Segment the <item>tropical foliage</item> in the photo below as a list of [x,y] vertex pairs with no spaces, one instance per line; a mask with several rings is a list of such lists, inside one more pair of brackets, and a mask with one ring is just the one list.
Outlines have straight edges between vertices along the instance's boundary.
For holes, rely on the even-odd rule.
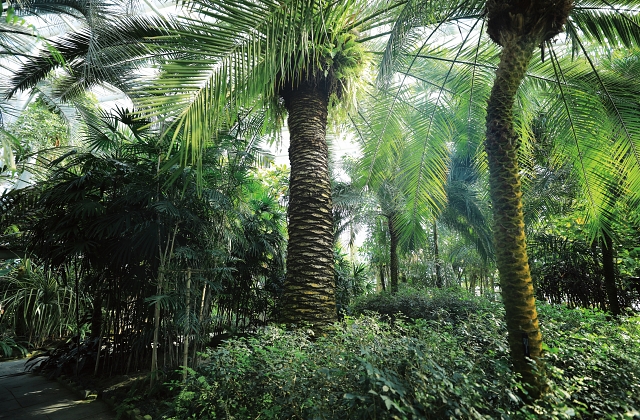
[[[640,306],[640,92],[637,86],[640,2],[633,0],[615,2],[530,0],[398,1],[253,0],[249,2],[189,0],[158,12],[155,3],[139,11],[133,2],[42,1],[3,2],[0,35],[5,99],[1,104],[2,171],[0,178],[0,347],[5,356],[39,348],[51,373],[109,375],[149,370],[153,390],[163,387],[165,373],[177,398],[163,416],[209,418],[385,418],[466,417],[542,418],[638,416],[638,325],[632,314]],[[336,159],[329,147],[345,138],[358,142],[357,157]],[[278,167],[263,148],[287,144],[290,164]],[[122,105],[97,106],[91,92],[117,92]]]
[[166,366],[178,365],[177,352],[168,352],[173,336],[184,336],[185,327],[203,346],[210,332],[232,328],[239,329],[266,322],[273,310],[282,284],[283,213],[277,200],[248,172],[256,151],[250,143],[235,141],[228,134],[212,149],[206,174],[207,188],[199,195],[194,171],[178,167],[159,175],[163,145],[125,110],[118,110],[92,121],[89,142],[95,149],[87,152],[72,150],[54,161],[46,177],[30,188],[8,191],[10,205],[3,214],[3,222],[14,227],[11,235],[4,236],[11,245],[25,248],[43,269],[39,276],[27,275],[26,279],[48,281],[47,285],[26,286],[24,269],[19,266],[10,273],[5,287],[7,319],[36,324],[15,331],[38,347],[46,338],[65,337],[60,328],[66,328],[65,316],[75,321],[70,331],[78,336],[83,325],[90,326],[92,337],[102,337],[101,331],[120,331],[112,336],[107,334],[102,345],[112,349],[103,356],[104,369],[110,369],[106,354],[118,362],[119,355],[136,354],[122,369],[137,369],[149,355],[148,341],[152,330],[150,302],[162,308],[163,348]]
[[[546,357],[551,390],[545,398],[529,406],[523,406],[519,396],[520,385],[510,365],[503,310],[499,304],[459,293],[436,292],[423,295],[415,292],[404,297],[404,309],[410,309],[413,295],[416,304],[432,307],[426,318],[412,318],[410,322],[397,317],[391,325],[370,317],[348,318],[331,337],[312,340],[301,331],[293,332],[270,327],[249,339],[234,340],[208,354],[210,362],[196,371],[175,400],[175,411],[168,418],[266,418],[320,417],[366,419],[373,418],[497,418],[508,416],[512,418],[631,417],[637,414],[639,365],[638,318],[624,318],[617,326],[606,320],[605,313],[588,310],[570,310],[556,306],[540,305],[540,314],[550,348]],[[388,296],[382,298],[377,307],[385,307]]]

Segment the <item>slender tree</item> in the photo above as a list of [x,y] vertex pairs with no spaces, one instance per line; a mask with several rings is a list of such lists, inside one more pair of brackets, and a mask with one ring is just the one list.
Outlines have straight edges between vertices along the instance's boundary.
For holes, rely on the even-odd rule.
[[545,385],[527,359],[538,361],[542,353],[542,338],[538,322],[533,288],[526,250],[521,186],[518,161],[518,151],[521,141],[513,126],[513,109],[516,93],[525,75],[534,52],[540,45],[556,36],[562,30],[574,2],[570,0],[560,2],[539,0],[516,3],[505,1],[487,1],[488,32],[492,40],[502,47],[498,69],[487,107],[486,125],[487,129],[485,146],[490,171],[490,193],[493,206],[494,226],[494,237],[496,245],[496,260],[506,313],[509,343],[515,370],[522,375],[524,383],[528,384],[531,397],[536,398],[543,392]]
[[[539,357],[542,346],[528,268],[524,232],[519,174],[519,147],[532,139],[530,128],[531,112],[544,112],[552,120],[558,146],[556,158],[569,160],[588,192],[591,224],[600,213],[604,224],[612,213],[602,210],[607,184],[600,182],[602,173],[613,165],[608,151],[614,150],[616,171],[625,176],[617,178],[626,185],[637,185],[639,157],[633,134],[639,121],[629,102],[618,99],[616,86],[601,78],[594,53],[586,47],[588,43],[628,46],[639,43],[640,35],[636,1],[606,2],[564,2],[528,1],[518,2],[496,1],[429,2],[418,0],[408,2],[393,30],[383,61],[382,80],[389,80],[393,69],[399,69],[405,81],[431,83],[434,92],[428,100],[438,104],[449,101],[451,97],[463,97],[468,106],[461,108],[469,127],[468,134],[459,138],[459,142],[471,137],[482,118],[486,125],[486,146],[494,216],[495,242],[500,245],[501,255],[497,256],[509,326],[511,350],[515,367],[528,385],[531,398],[539,395],[545,386],[529,365],[529,359]],[[462,31],[459,40],[434,44],[440,29],[459,20],[466,20],[468,31]],[[586,65],[589,78],[601,87],[596,91],[585,89],[577,82],[580,65]],[[617,135],[615,146],[603,147],[601,131],[607,131],[610,126]],[[557,46],[550,41],[561,32],[565,23],[568,42]],[[528,96],[534,94],[546,98],[545,108],[537,108]],[[561,58],[564,52],[580,53],[584,58],[577,61]],[[485,42],[484,30],[501,50]],[[416,47],[415,33],[422,33],[423,42]],[[491,93],[482,87],[493,86]],[[435,16],[439,16],[439,22],[430,21]],[[533,54],[541,47],[541,54]],[[496,65],[496,55],[501,61]]]

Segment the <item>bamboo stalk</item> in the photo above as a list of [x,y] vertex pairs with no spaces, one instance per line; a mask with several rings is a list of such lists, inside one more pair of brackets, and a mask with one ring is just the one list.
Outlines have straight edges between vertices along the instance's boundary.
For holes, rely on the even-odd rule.
[[98,345],[98,349],[95,366],[94,371],[94,376],[97,376],[99,367],[99,363],[101,351],[102,341],[102,336],[100,336],[99,339]]
[[[154,327],[152,349],[151,375],[150,386],[153,387],[156,373],[158,369],[157,362],[157,352],[159,335],[160,319],[160,305],[159,301],[156,301],[154,309]],[[165,274],[161,270],[158,276],[157,293],[159,297],[162,292],[163,275]]]
[[[202,328],[204,313],[204,309],[206,301],[207,284],[205,283],[203,287],[202,295],[200,304],[198,320],[199,330],[201,334],[203,330]],[[197,359],[196,361],[198,344],[199,343],[195,342],[193,348],[192,366],[197,366]]]
[[189,344],[190,316],[190,297],[191,275],[191,270],[192,269],[188,268],[187,273],[186,296],[186,322],[184,336],[183,361],[183,381],[187,382],[186,381],[188,372],[188,358]]

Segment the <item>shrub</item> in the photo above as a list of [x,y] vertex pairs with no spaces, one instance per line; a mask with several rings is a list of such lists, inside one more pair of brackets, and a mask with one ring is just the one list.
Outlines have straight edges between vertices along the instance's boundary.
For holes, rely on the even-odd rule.
[[620,418],[640,418],[640,348],[640,317],[624,317],[617,320],[608,320],[605,312],[586,309],[569,309],[561,305],[539,305],[539,312],[547,351],[545,359],[550,371],[550,379],[566,393],[570,393],[573,408],[584,415],[600,418],[616,415]]
[[494,327],[500,323],[477,319],[478,326],[466,328],[468,334],[458,334],[450,326],[443,328],[434,321],[419,320],[413,325],[397,320],[393,327],[369,317],[357,319],[349,318],[337,327],[332,335],[311,341],[305,333],[284,331],[278,328],[269,327],[253,338],[229,341],[226,345],[209,353],[210,363],[193,375],[176,400],[176,417],[205,419],[222,418],[350,418],[410,418],[473,417],[498,413],[505,407],[517,408],[516,386],[507,363],[506,342],[502,342],[490,356],[483,349],[494,342],[479,339],[471,345],[467,342],[470,333],[483,333],[475,327]]
[[15,341],[15,338],[6,333],[4,334],[0,334],[0,359],[3,357],[10,358],[15,356],[19,356],[23,357],[26,356],[28,352],[26,347],[20,343]]
[[[507,418],[520,419],[598,418],[634,418],[640,405],[640,318],[627,318],[617,322],[608,321],[602,313],[541,305],[540,311],[545,338],[549,346],[545,359],[551,391],[534,405],[524,405],[520,397],[523,390],[510,366],[503,309],[499,303],[456,297],[456,292],[443,292],[444,302],[428,304],[434,314],[446,313],[452,322],[416,318],[409,322],[398,316],[389,324],[372,317],[346,318],[329,336],[316,338],[303,331],[286,331],[276,327],[268,327],[251,338],[230,340],[217,349],[208,351],[209,363],[191,374],[186,384],[174,384],[180,390],[174,404],[173,418],[225,419],[371,419]],[[450,306],[459,300],[465,308],[459,312]],[[416,300],[428,302],[433,293]],[[389,302],[390,296],[382,296],[377,301]]]
[[92,372],[95,366],[98,355],[98,347],[100,343],[99,338],[93,338],[84,340],[77,346],[78,337],[76,336],[67,342],[60,342],[53,348],[36,350],[27,362],[27,367],[36,371],[42,374],[46,374],[48,378],[56,378],[61,375],[76,376],[82,373]]
[[456,323],[468,317],[472,313],[487,312],[490,308],[490,304],[486,299],[474,296],[460,288],[418,290],[410,288],[405,288],[394,294],[386,292],[366,295],[356,301],[351,308],[351,314],[356,315],[372,312],[382,315],[384,319],[393,319],[399,314],[409,319],[420,319],[435,320],[450,323]]

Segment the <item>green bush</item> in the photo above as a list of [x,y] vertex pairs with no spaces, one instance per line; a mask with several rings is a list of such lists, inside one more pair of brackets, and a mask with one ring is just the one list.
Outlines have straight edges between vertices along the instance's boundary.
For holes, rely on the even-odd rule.
[[[546,357],[551,391],[534,405],[525,406],[520,397],[522,389],[510,367],[503,310],[500,304],[478,300],[477,305],[455,313],[455,323],[417,318],[409,322],[397,317],[391,325],[371,317],[347,318],[327,337],[310,337],[304,331],[287,331],[274,327],[266,328],[252,338],[232,340],[215,350],[210,350],[208,364],[192,374],[186,385],[176,384],[180,391],[174,402],[173,418],[218,419],[356,419],[481,418],[548,419],[567,418],[634,418],[640,405],[640,319],[627,318],[618,322],[608,322],[602,313],[541,305],[540,312],[546,341],[549,345]],[[453,292],[442,292],[448,297],[435,313],[446,312],[452,320],[448,305],[455,301]],[[432,294],[419,299],[432,299]]]
[[9,358],[17,356],[23,357],[27,355],[28,352],[26,347],[19,343],[15,341],[15,338],[5,333],[6,334],[0,334],[0,359],[4,357]]
[[[458,334],[450,327],[443,328],[435,322],[420,320],[410,325],[398,320],[393,327],[369,317],[357,319],[349,318],[338,326],[332,335],[311,341],[305,333],[285,331],[277,328],[268,328],[253,338],[230,341],[223,347],[209,353],[210,363],[192,377],[176,401],[176,418],[212,419],[217,418],[305,418],[351,419],[368,418],[474,417],[498,413],[504,407],[517,408],[516,385],[508,367],[505,343],[501,343],[490,357],[485,355],[484,345],[468,345],[468,335]],[[477,320],[477,327],[497,325],[490,314],[489,319]],[[467,330],[481,333],[475,327]]]
[[608,320],[604,312],[585,309],[569,309],[561,305],[539,305],[539,315],[544,336],[546,351],[545,359],[549,368],[551,380],[564,387],[564,392],[569,392],[576,411],[586,413],[595,418],[604,418],[616,414],[620,418],[640,418],[640,347],[640,317],[627,317],[616,320]]
[[486,312],[489,308],[490,303],[484,298],[474,296],[460,288],[418,290],[410,288],[405,288],[394,294],[386,292],[366,295],[357,300],[351,307],[351,314],[358,315],[373,312],[382,315],[383,319],[393,319],[399,314],[409,319],[420,319],[435,320],[450,323],[456,323],[467,318],[472,313]]

